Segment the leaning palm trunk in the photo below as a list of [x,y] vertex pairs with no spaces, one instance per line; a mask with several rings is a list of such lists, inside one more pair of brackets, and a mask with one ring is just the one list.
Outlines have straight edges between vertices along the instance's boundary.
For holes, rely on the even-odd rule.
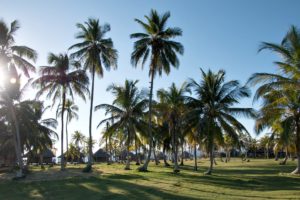
[[288,159],[288,149],[286,146],[286,151],[284,160],[280,162],[280,165],[285,165]]
[[65,91],[63,88],[62,104],[63,105],[62,107],[61,122],[61,170],[62,172],[65,168],[65,163],[63,151],[63,139],[64,133],[63,135],[64,129],[64,115],[65,109],[64,104],[65,106],[65,102],[66,96]]
[[88,161],[88,165],[91,169],[92,163],[92,153],[93,155],[92,150],[92,122],[93,106],[94,91],[94,87],[95,71],[95,65],[93,65],[92,72],[92,82],[91,95],[90,108],[89,125],[89,148],[88,146],[89,150]]
[[197,163],[197,151],[196,146],[197,146],[195,142],[194,147],[194,170],[197,171],[198,170]]
[[19,168],[16,174],[16,177],[19,178],[23,177],[24,176],[23,171],[23,165],[22,154],[20,138],[20,134],[19,125],[14,108],[12,101],[10,103],[10,109],[13,121],[13,123],[15,127],[15,132],[14,136],[15,136],[14,140],[14,144],[16,153],[17,160],[19,165]]
[[151,157],[152,147],[153,143],[152,132],[152,120],[151,122],[152,116],[152,102],[153,90],[154,72],[153,67],[150,68],[152,68],[150,74],[151,78],[150,85],[149,104],[149,114],[148,129],[149,145],[149,149],[147,157],[143,166],[139,167],[138,169],[140,172],[147,171],[148,165],[150,161]]

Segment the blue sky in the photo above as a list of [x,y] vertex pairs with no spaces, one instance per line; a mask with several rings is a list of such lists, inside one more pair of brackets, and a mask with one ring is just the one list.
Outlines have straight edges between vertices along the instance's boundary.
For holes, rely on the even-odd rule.
[[[178,85],[182,84],[187,78],[193,78],[200,81],[200,67],[206,70],[210,68],[215,71],[221,69],[227,70],[227,80],[238,79],[243,85],[251,74],[257,72],[277,72],[272,62],[281,58],[269,52],[257,53],[259,45],[262,41],[275,42],[279,43],[291,25],[300,26],[300,14],[299,10],[300,1],[292,0],[253,0],[249,1],[237,0],[218,1],[214,0],[188,0],[184,1],[174,0],[109,0],[105,1],[99,0],[76,1],[72,0],[53,0],[49,1],[31,0],[27,1],[5,0],[0,0],[0,17],[8,23],[15,19],[20,21],[21,27],[16,36],[16,43],[27,45],[35,49],[40,54],[35,66],[46,65],[48,52],[58,53],[66,52],[69,46],[77,42],[74,37],[78,31],[75,24],[84,22],[89,17],[99,18],[101,23],[110,23],[111,31],[106,35],[113,39],[115,46],[119,53],[118,67],[116,71],[105,72],[103,79],[96,80],[94,105],[102,103],[111,103],[111,95],[105,91],[107,87],[111,82],[122,84],[125,79],[140,80],[139,84],[140,88],[149,86],[148,69],[133,68],[130,63],[130,57],[133,47],[133,41],[129,37],[130,33],[142,31],[138,24],[134,23],[134,18],[142,19],[153,8],[160,12],[171,11],[171,16],[168,25],[182,28],[183,36],[177,39],[185,46],[185,53],[180,58],[180,66],[178,70],[173,69],[169,75],[155,78],[154,89],[169,87],[173,81]],[[70,134],[75,130],[79,130],[88,136],[88,120],[89,102],[85,103],[79,98],[75,99],[80,109],[79,114],[80,118],[69,125]],[[93,137],[99,141],[101,129],[96,129],[97,123],[105,117],[103,112],[95,112],[93,122]],[[254,121],[241,118],[243,123],[254,136],[253,127]],[[241,106],[252,107],[252,99],[241,100]],[[54,109],[47,113],[47,117],[55,117]],[[34,91],[29,91],[27,95],[29,99],[34,96]],[[59,149],[59,141],[55,145]],[[46,101],[46,105],[52,102]],[[256,109],[259,105],[254,105]]]

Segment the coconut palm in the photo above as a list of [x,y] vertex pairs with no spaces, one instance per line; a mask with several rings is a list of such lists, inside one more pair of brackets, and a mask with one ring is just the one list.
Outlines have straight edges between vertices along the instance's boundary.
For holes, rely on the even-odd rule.
[[[253,85],[261,84],[257,90],[255,95],[254,100],[261,98],[265,99],[267,101],[271,101],[274,99],[267,99],[274,95],[279,95],[275,90],[282,90],[280,91],[288,90],[285,95],[293,95],[289,97],[288,96],[282,97],[289,102],[282,103],[286,109],[291,101],[292,103],[292,109],[297,112],[293,115],[289,112],[287,112],[292,110],[288,109],[286,114],[292,118],[284,118],[291,123],[293,121],[294,126],[293,127],[296,135],[295,140],[296,147],[297,151],[298,163],[297,167],[292,173],[296,174],[300,174],[300,125],[298,128],[298,124],[300,124],[299,109],[297,101],[293,101],[300,95],[298,95],[300,87],[299,81],[300,73],[300,31],[295,26],[291,26],[290,30],[287,33],[280,44],[271,43],[263,42],[260,47],[259,51],[265,50],[269,50],[275,53],[279,54],[282,60],[273,63],[279,68],[279,73],[275,74],[267,73],[255,73],[250,77],[248,82]],[[275,115],[265,113],[264,121],[269,123],[262,124],[261,129],[265,127],[270,127],[272,123],[271,122],[280,119],[275,117]],[[280,112],[279,103],[276,96],[273,102],[275,102],[274,109],[279,112],[276,117],[283,116],[285,111]],[[272,106],[272,103],[265,102],[271,106]],[[270,110],[267,106],[267,110],[271,111],[271,107]],[[265,110],[264,106],[261,111]],[[269,115],[270,119],[266,120]],[[292,89],[295,92],[291,92]],[[283,99],[280,97],[281,101]]]
[[101,26],[98,19],[88,19],[88,21],[83,24],[78,23],[77,26],[80,30],[76,37],[76,38],[81,40],[81,42],[74,45],[68,49],[76,49],[77,51],[71,54],[71,57],[75,57],[81,59],[79,60],[84,61],[84,66],[85,70],[89,70],[91,74],[92,78],[91,95],[90,107],[89,126],[89,155],[88,164],[91,169],[92,161],[92,144],[91,146],[92,138],[92,124],[93,104],[94,92],[95,76],[96,74],[103,78],[104,73],[103,66],[108,70],[117,68],[117,60],[118,56],[116,48],[114,50],[113,42],[111,38],[105,38],[106,33],[110,31],[110,24],[105,24]]
[[145,123],[143,120],[147,106],[148,101],[144,99],[143,93],[139,91],[136,85],[139,81],[130,81],[126,80],[124,86],[118,86],[114,84],[110,85],[107,90],[112,92],[115,97],[112,104],[101,104],[96,106],[94,110],[105,109],[106,113],[112,115],[99,123],[98,127],[102,124],[108,122],[115,121],[110,126],[106,132],[116,132],[114,133],[123,132],[123,137],[126,141],[127,151],[127,161],[125,169],[127,170],[130,169],[130,160],[129,156],[130,146],[134,139],[137,132],[144,132]]
[[31,60],[34,61],[37,59],[37,55],[36,51],[26,46],[22,45],[21,46],[15,45],[15,35],[20,26],[19,22],[15,19],[9,26],[2,20],[0,20],[0,68],[5,71],[3,72],[7,73],[10,68],[18,68],[23,72],[26,77],[30,76],[29,72],[35,72],[35,67],[27,60]]
[[144,32],[140,33],[134,33],[129,36],[132,38],[137,39],[134,44],[134,49],[131,55],[131,62],[135,67],[141,62],[143,67],[145,63],[150,56],[149,65],[150,86],[149,103],[149,117],[148,122],[149,148],[148,155],[146,161],[143,166],[139,167],[139,171],[146,171],[150,160],[152,148],[152,133],[151,131],[152,127],[151,123],[152,115],[152,102],[153,90],[154,78],[158,73],[161,77],[163,71],[167,74],[169,74],[171,66],[178,68],[179,62],[177,54],[183,54],[184,50],[183,46],[178,42],[171,39],[182,35],[182,31],[180,28],[176,27],[173,28],[167,27],[167,22],[170,16],[170,12],[167,12],[162,15],[159,15],[156,10],[151,10],[150,15],[145,17],[146,19],[146,23],[138,19],[134,20],[143,27]]
[[79,131],[75,131],[72,136],[72,140],[78,149],[79,147],[80,149],[80,144],[84,144],[85,140],[85,136]]
[[[210,166],[206,174],[211,174],[213,169],[214,159],[214,151],[216,142],[222,138],[225,133],[229,135],[234,140],[238,142],[239,134],[244,132],[248,133],[247,129],[234,117],[242,115],[246,117],[255,117],[255,111],[251,108],[243,108],[233,107],[234,104],[238,103],[241,98],[248,97],[250,96],[250,90],[245,86],[242,87],[238,81],[234,80],[225,82],[225,71],[221,70],[215,73],[210,70],[204,72],[201,68],[202,80],[198,83],[192,79],[190,81],[190,85],[194,90],[196,97],[188,99],[191,101],[191,105],[201,105],[201,109],[202,113],[200,116],[193,116],[194,119],[198,117],[201,124],[200,128],[202,129],[201,133],[205,134],[205,138],[208,150],[210,154]],[[190,114],[200,114],[196,112]]]
[[170,134],[172,138],[172,145],[174,164],[174,173],[179,172],[178,159],[178,151],[179,139],[183,133],[182,123],[185,109],[184,105],[185,97],[186,93],[190,93],[191,91],[189,89],[188,85],[185,83],[179,88],[176,87],[175,83],[172,83],[172,84],[168,90],[161,89],[157,91],[157,95],[159,99],[161,104],[165,104],[166,105],[166,109],[165,110]]
[[[48,107],[44,108],[43,103],[39,101],[25,101],[20,103],[23,108],[19,111],[18,115],[21,120],[21,124],[28,124],[25,126],[21,126],[23,133],[21,139],[29,152],[39,156],[40,158],[41,167],[43,168],[43,152],[44,152],[53,146],[53,143],[58,137],[57,133],[52,129],[56,129],[57,125],[57,120],[52,118],[41,119]],[[24,112],[24,108],[34,114],[31,118],[29,112]]]
[[[74,100],[74,92],[84,100],[86,99],[86,95],[89,95],[89,91],[86,86],[89,82],[88,78],[84,70],[78,69],[72,69],[75,67],[79,67],[79,63],[69,58],[67,54],[60,54],[56,55],[51,52],[48,57],[48,63],[52,66],[42,66],[40,69],[40,77],[36,79],[33,83],[34,86],[40,88],[36,95],[37,98],[44,94],[48,94],[45,96],[49,99],[51,97],[53,102],[52,107],[58,100],[60,104],[65,105],[67,96],[69,96]],[[63,153],[63,147],[64,125],[64,120],[65,108],[66,107],[62,106],[61,115],[61,156]],[[61,161],[61,170],[64,170],[64,160],[62,155]]]
[[[68,138],[68,124],[74,119],[78,120],[78,118],[79,118],[77,113],[79,109],[78,107],[72,100],[68,99],[67,99],[65,103],[64,110],[65,108],[66,116],[66,142],[67,154],[68,152],[68,145],[69,147]],[[56,115],[57,117],[62,115],[62,105],[61,103],[58,107]]]
[[[19,178],[24,177],[23,170],[23,161],[22,157],[23,145],[21,145],[20,125],[17,112],[17,107],[19,101],[20,103],[21,96],[23,92],[20,88],[20,80],[18,76],[16,71],[12,71],[14,72],[14,75],[10,78],[15,78],[16,82],[5,82],[5,87],[1,88],[0,95],[0,109],[1,116],[5,118],[5,120],[4,124],[6,123],[10,125],[10,128],[8,128],[12,133],[12,137],[13,145],[15,149],[16,159],[17,157],[18,169],[16,174],[16,178]],[[10,68],[13,69],[15,68]]]

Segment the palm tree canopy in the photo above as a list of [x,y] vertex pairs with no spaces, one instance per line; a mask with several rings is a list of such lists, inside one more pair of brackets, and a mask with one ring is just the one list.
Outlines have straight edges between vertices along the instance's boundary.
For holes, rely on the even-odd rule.
[[99,20],[90,18],[88,21],[83,24],[79,23],[78,22],[77,27],[81,30],[76,36],[76,38],[82,40],[82,42],[73,45],[68,49],[77,49],[77,51],[71,54],[71,58],[78,58],[82,61],[84,61],[84,68],[89,69],[92,73],[92,68],[95,67],[95,72],[102,77],[104,72],[102,66],[103,64],[107,71],[111,68],[116,69],[117,67],[117,62],[118,54],[116,49],[114,49],[113,42],[111,38],[105,38],[106,33],[110,31],[110,24],[105,24],[101,26]]
[[150,15],[145,17],[146,19],[146,23],[138,19],[135,19],[136,22],[141,25],[144,31],[143,33],[134,33],[129,36],[132,38],[137,39],[134,43],[134,50],[131,55],[131,64],[136,67],[141,61],[143,67],[149,56],[151,55],[149,76],[152,70],[153,70],[156,75],[157,71],[161,76],[163,70],[168,75],[170,71],[170,66],[174,66],[176,69],[179,65],[179,61],[176,54],[178,53],[182,55],[184,51],[184,47],[180,43],[170,39],[182,35],[182,30],[177,27],[172,28],[167,26],[167,21],[170,16],[170,12],[167,12],[162,15],[159,15],[156,10],[151,10]]
[[95,110],[101,109],[105,109],[106,114],[111,114],[112,116],[107,118],[103,120],[99,123],[98,128],[102,124],[113,120],[114,122],[108,129],[105,134],[118,130],[122,130],[129,131],[133,133],[140,132],[144,132],[145,128],[146,122],[144,122],[145,111],[146,111],[148,105],[148,101],[144,97],[143,93],[138,90],[136,85],[139,81],[130,81],[126,80],[124,86],[118,86],[114,84],[110,85],[107,90],[112,92],[115,97],[112,105],[108,104],[101,104],[95,107]]
[[225,82],[225,71],[221,70],[215,73],[210,70],[204,72],[201,68],[202,80],[198,83],[192,79],[190,81],[190,85],[194,90],[196,98],[191,98],[189,99],[191,107],[196,107],[195,111],[190,113],[190,119],[196,120],[195,124],[202,124],[197,126],[197,128],[204,127],[205,130],[199,132],[208,134],[206,138],[214,137],[219,140],[223,140],[223,134],[227,134],[237,142],[239,134],[245,133],[249,134],[245,127],[234,117],[243,115],[242,116],[254,118],[256,117],[256,112],[251,108],[245,108],[233,107],[242,98],[250,96],[250,90],[245,86],[241,86],[239,82],[235,80]]
[[57,55],[50,53],[48,57],[48,61],[51,66],[41,66],[40,71],[41,76],[33,82],[33,85],[40,87],[40,89],[37,94],[37,98],[47,92],[47,98],[53,97],[53,106],[57,100],[60,100],[63,93],[70,96],[72,100],[74,97],[73,93],[75,93],[85,100],[87,95],[89,95],[89,91],[87,87],[89,80],[84,70],[78,69],[71,71],[72,67],[78,67],[79,63],[74,61],[75,60],[70,60],[67,54],[61,54]]
[[19,23],[16,19],[10,24],[10,28],[3,20],[0,20],[0,65],[1,67],[6,66],[4,70],[8,72],[11,68],[15,68],[17,67],[23,72],[26,77],[30,77],[29,72],[35,72],[35,68],[27,59],[35,62],[37,58],[37,54],[36,51],[26,46],[19,46],[15,45],[15,37],[14,37],[17,31],[20,27]]
[[262,84],[257,90],[255,96],[254,100],[258,100],[262,96],[271,89],[279,89],[283,87],[293,87],[299,90],[299,83],[298,81],[300,77],[300,31],[295,26],[291,26],[290,30],[287,33],[280,44],[271,43],[263,42],[260,47],[259,51],[265,50],[269,50],[275,53],[279,54],[283,61],[275,61],[274,63],[279,69],[280,73],[276,74],[266,73],[255,73],[249,78],[248,83],[253,85]]
[[[74,103],[75,102],[69,99],[67,99],[65,103],[65,110],[67,114],[68,118],[66,119],[68,119],[68,123],[72,121],[72,119],[74,119],[78,120],[79,117],[77,113],[79,109],[79,107]],[[60,104],[57,109],[56,116],[61,116],[62,112],[62,105]]]

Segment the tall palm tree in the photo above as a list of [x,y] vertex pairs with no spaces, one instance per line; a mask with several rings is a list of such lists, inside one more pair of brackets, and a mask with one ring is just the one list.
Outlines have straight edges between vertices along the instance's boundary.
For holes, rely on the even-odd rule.
[[146,123],[143,120],[148,101],[143,98],[145,96],[137,89],[136,85],[139,81],[130,81],[126,80],[124,86],[118,86],[113,84],[109,86],[107,90],[112,92],[115,98],[112,104],[101,104],[96,106],[95,110],[101,109],[105,109],[107,114],[111,114],[111,116],[103,120],[99,123],[98,127],[102,124],[107,122],[111,122],[113,118],[114,123],[109,126],[107,132],[113,132],[117,133],[122,131],[126,139],[127,153],[128,151],[127,157],[126,170],[130,169],[130,165],[129,150],[131,144],[137,132],[143,132]]
[[[20,77],[16,78],[16,83],[12,82],[13,83],[7,82],[5,83],[5,87],[1,88],[0,95],[0,100],[1,116],[6,118],[5,122],[9,124],[10,126],[9,130],[13,131],[12,132],[13,138],[13,143],[15,150],[15,152],[19,169],[18,169],[16,174],[16,178],[19,178],[24,177],[23,170],[23,164],[22,153],[23,145],[21,145],[20,125],[17,113],[17,107],[19,101],[20,103],[21,96],[23,92],[20,88],[20,83],[19,78]],[[14,71],[16,75],[17,75],[17,71]],[[10,76],[13,77],[17,77],[17,76]]]
[[[40,88],[36,95],[37,98],[44,94],[47,94],[46,98],[52,98],[53,102],[52,107],[58,100],[62,105],[66,105],[66,99],[67,95],[74,99],[74,92],[84,100],[86,99],[86,95],[89,95],[89,91],[86,85],[90,82],[84,70],[78,69],[72,70],[72,67],[79,67],[79,63],[69,58],[67,54],[61,54],[57,55],[50,53],[48,57],[48,63],[52,66],[42,66],[40,69],[40,77],[36,79],[33,83],[34,86]],[[62,154],[61,162],[61,170],[64,170],[63,142],[64,130],[64,118],[65,108],[66,107],[62,106],[61,117],[61,156]]]
[[166,110],[165,108],[166,116],[166,120],[168,123],[169,131],[172,138],[172,145],[174,164],[174,172],[176,173],[180,171],[179,169],[178,162],[178,151],[179,139],[183,133],[182,123],[185,109],[184,107],[185,101],[185,97],[186,93],[190,93],[191,92],[187,84],[183,83],[181,87],[179,88],[176,87],[175,83],[172,83],[172,84],[168,90],[161,89],[157,91],[157,95],[160,100],[160,103],[166,105]]
[[[274,74],[270,73],[256,73],[251,76],[248,80],[249,84],[255,85],[260,84],[260,85],[256,92],[254,99],[255,100],[262,98],[266,101],[267,106],[267,110],[263,107],[260,111],[271,110],[268,107],[272,105],[271,101],[275,103],[274,108],[278,113],[277,117],[284,116],[284,112],[292,118],[285,118],[290,120],[291,124],[293,121],[294,126],[293,127],[296,135],[295,140],[296,147],[297,151],[298,163],[297,167],[292,173],[296,174],[300,174],[300,116],[298,100],[300,84],[299,85],[300,69],[300,32],[298,28],[292,25],[290,29],[287,33],[280,44],[263,42],[260,47],[258,51],[266,50],[270,50],[270,51],[280,55],[282,61],[277,61],[273,63],[279,68],[279,73]],[[279,103],[276,96],[272,98],[273,95],[281,95],[275,90],[285,93],[285,97],[279,97],[279,99],[285,98],[286,102],[282,103],[283,107],[287,108],[290,102],[293,106],[291,107],[295,112],[293,116],[289,111],[290,109],[286,111],[279,112]],[[265,122],[269,123],[262,123],[261,128],[268,127],[275,121],[280,118],[275,118],[275,115],[265,113]],[[268,115],[271,118],[267,119]],[[283,91],[288,90],[285,92]]]
[[15,35],[20,26],[19,22],[15,19],[9,26],[2,20],[0,20],[0,68],[4,70],[4,73],[7,73],[10,68],[18,68],[23,72],[26,77],[30,76],[29,72],[35,72],[35,67],[27,60],[31,60],[34,61],[37,59],[37,55],[36,51],[26,46],[22,45],[21,46],[15,45]]
[[167,21],[170,16],[170,12],[167,12],[162,15],[159,15],[156,10],[151,10],[150,15],[145,17],[146,19],[146,23],[138,19],[135,19],[136,22],[141,25],[144,31],[143,33],[134,33],[129,36],[137,41],[134,42],[134,49],[131,55],[131,64],[136,67],[141,61],[143,67],[150,55],[150,64],[149,69],[150,83],[149,106],[149,120],[148,124],[149,146],[149,150],[148,155],[146,161],[143,166],[139,167],[139,171],[146,171],[150,160],[152,148],[152,131],[151,133],[152,126],[151,122],[152,116],[152,104],[153,88],[154,78],[157,73],[161,76],[163,71],[167,74],[169,74],[171,66],[178,68],[179,62],[177,54],[183,54],[184,50],[183,46],[178,42],[171,39],[182,35],[182,31],[180,28],[176,27],[173,28],[167,27]]
[[71,54],[71,57],[75,57],[80,59],[80,60],[84,61],[84,66],[85,70],[89,70],[91,74],[92,78],[91,95],[90,107],[89,126],[89,155],[88,164],[91,169],[93,151],[92,153],[92,122],[93,106],[94,90],[95,76],[96,74],[103,78],[104,73],[103,66],[108,70],[117,68],[117,60],[118,56],[116,48],[114,50],[113,42],[111,38],[105,38],[106,33],[110,31],[110,24],[105,24],[101,27],[99,20],[90,18],[85,24],[78,23],[77,26],[80,30],[76,37],[76,38],[81,40],[81,42],[73,45],[68,49],[76,49],[77,51]]
[[9,102],[10,113],[14,119],[15,129],[14,135],[15,139],[15,145],[16,155],[20,169],[17,174],[17,177],[23,177],[22,167],[23,169],[23,164],[21,156],[21,152],[19,126],[15,113],[13,106],[13,101],[18,99],[19,87],[19,76],[16,68],[18,68],[23,72],[26,77],[29,77],[29,72],[35,72],[35,68],[28,60],[36,61],[37,55],[36,51],[28,47],[23,45],[21,46],[15,45],[15,35],[17,31],[20,27],[19,22],[15,19],[9,26],[2,20],[0,20],[0,69],[6,74],[4,82],[5,87],[2,91],[3,97],[7,104]]
[[89,124],[89,157],[88,162],[91,169],[93,153],[92,148],[92,124],[93,112],[94,94],[95,76],[96,74],[103,78],[103,64],[107,71],[108,70],[117,68],[117,61],[118,55],[117,51],[114,47],[113,42],[111,38],[106,38],[105,34],[110,31],[110,25],[105,23],[102,27],[98,19],[88,19],[88,21],[83,24],[78,23],[76,27],[80,29],[80,31],[75,38],[82,40],[81,42],[73,45],[68,49],[77,49],[77,51],[71,54],[71,57],[76,57],[83,61],[85,70],[89,70],[92,76],[91,99],[90,111]]
[[[246,117],[255,117],[255,111],[251,108],[241,108],[233,107],[234,104],[238,103],[241,98],[248,97],[250,96],[250,91],[246,86],[242,87],[238,81],[234,80],[225,82],[225,71],[219,70],[216,74],[209,70],[205,73],[201,68],[202,76],[202,80],[198,83],[192,79],[190,81],[190,85],[194,90],[196,98],[190,97],[191,105],[201,105],[202,114],[201,115],[190,117],[195,119],[199,118],[199,123],[201,123],[200,132],[204,133],[210,155],[210,166],[206,174],[211,174],[213,169],[214,159],[214,150],[216,141],[223,137],[226,132],[233,140],[237,141],[240,133],[244,132],[248,133],[247,129],[234,117],[242,115]],[[191,115],[200,114],[196,112],[191,112]],[[199,104],[200,100],[202,104]]]
[[[79,117],[77,113],[79,109],[78,107],[72,100],[68,99],[67,99],[65,103],[64,107],[66,114],[66,142],[67,154],[68,152],[68,148],[69,144],[68,139],[68,124],[74,119],[78,120]],[[62,105],[61,103],[58,107],[56,115],[57,117],[62,115]]]

